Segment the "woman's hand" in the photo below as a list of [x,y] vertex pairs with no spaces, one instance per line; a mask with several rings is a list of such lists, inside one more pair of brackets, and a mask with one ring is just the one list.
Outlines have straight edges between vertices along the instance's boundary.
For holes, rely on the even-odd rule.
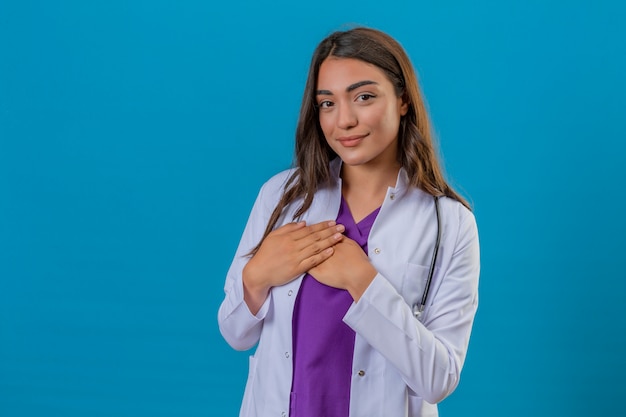
[[347,290],[351,295],[355,301],[358,301],[378,272],[371,263],[361,247],[353,240],[344,236],[342,240],[333,247],[333,255],[308,271],[315,279],[324,284],[333,287]]
[[252,313],[256,314],[267,297],[271,287],[283,285],[291,281],[301,274],[321,263],[328,259],[333,253],[333,247],[345,237],[341,234],[345,229],[343,225],[338,225],[333,221],[327,221],[308,226],[303,222],[287,224],[271,232],[263,241],[258,251],[248,262],[244,268],[242,274],[244,291],[244,299]]

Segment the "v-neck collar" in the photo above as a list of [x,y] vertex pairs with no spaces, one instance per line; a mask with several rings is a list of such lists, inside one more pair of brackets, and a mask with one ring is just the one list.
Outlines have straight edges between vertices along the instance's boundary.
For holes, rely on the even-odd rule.
[[[346,235],[354,240],[357,240],[359,244],[363,244],[367,242],[367,238],[380,209],[380,207],[377,208],[362,219],[358,223],[356,223],[345,198],[341,195],[341,207],[340,211],[343,211],[344,215],[344,221],[343,223],[346,228]],[[345,220],[348,220],[349,224],[346,224]],[[360,242],[364,240],[366,242]]]

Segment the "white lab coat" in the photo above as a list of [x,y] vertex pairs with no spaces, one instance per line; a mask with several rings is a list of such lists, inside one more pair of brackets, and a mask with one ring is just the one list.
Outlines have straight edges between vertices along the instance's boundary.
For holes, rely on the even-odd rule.
[[[368,238],[369,259],[379,272],[357,303],[353,303],[342,320],[356,332],[351,388],[350,417],[413,416],[438,416],[436,405],[457,387],[478,302],[479,248],[476,223],[473,214],[457,201],[449,198],[440,198],[442,229],[441,243],[427,305],[419,322],[414,315],[411,307],[421,299],[437,235],[437,224],[433,197],[409,185],[405,170],[400,170],[395,188],[389,188]],[[271,178],[260,190],[226,279],[225,296],[218,313],[220,331],[228,343],[237,350],[251,349],[258,342],[256,352],[250,357],[249,372],[240,413],[241,417],[288,417],[292,376],[292,313],[302,276],[285,285],[272,288],[267,299],[256,316],[251,313],[243,299],[242,270],[248,259],[245,255],[260,241],[269,218],[282,192],[283,185],[292,171],[285,171]],[[337,157],[331,164],[334,181],[332,186],[318,191],[310,208],[302,219],[309,224],[336,219],[341,197],[340,161]],[[288,223],[299,206],[300,201],[287,207],[277,226]]]

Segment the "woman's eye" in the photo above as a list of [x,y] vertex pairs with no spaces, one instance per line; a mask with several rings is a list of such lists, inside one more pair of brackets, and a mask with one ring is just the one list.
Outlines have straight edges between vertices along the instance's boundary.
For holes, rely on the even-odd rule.
[[374,95],[367,93],[363,93],[365,94],[360,94],[357,98],[358,101],[367,101],[375,97]]
[[321,102],[317,105],[321,108],[328,108],[332,106],[332,102],[331,102],[327,100]]

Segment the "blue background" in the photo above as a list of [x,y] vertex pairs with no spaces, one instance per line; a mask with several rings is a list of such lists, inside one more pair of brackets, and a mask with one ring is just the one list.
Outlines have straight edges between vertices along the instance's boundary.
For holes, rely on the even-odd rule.
[[332,3],[165,1],[0,1],[0,416],[236,416],[246,376],[248,352],[235,352],[221,339],[216,322],[224,278],[259,186],[272,174],[290,166],[293,134],[311,53],[322,37],[353,22],[385,30],[404,44],[418,71],[451,181],[473,201],[480,231],[482,251],[481,301],[461,385],[441,406],[441,416],[563,416],[624,415],[626,331],[625,181],[626,9],[623,2],[597,1],[357,1]]

